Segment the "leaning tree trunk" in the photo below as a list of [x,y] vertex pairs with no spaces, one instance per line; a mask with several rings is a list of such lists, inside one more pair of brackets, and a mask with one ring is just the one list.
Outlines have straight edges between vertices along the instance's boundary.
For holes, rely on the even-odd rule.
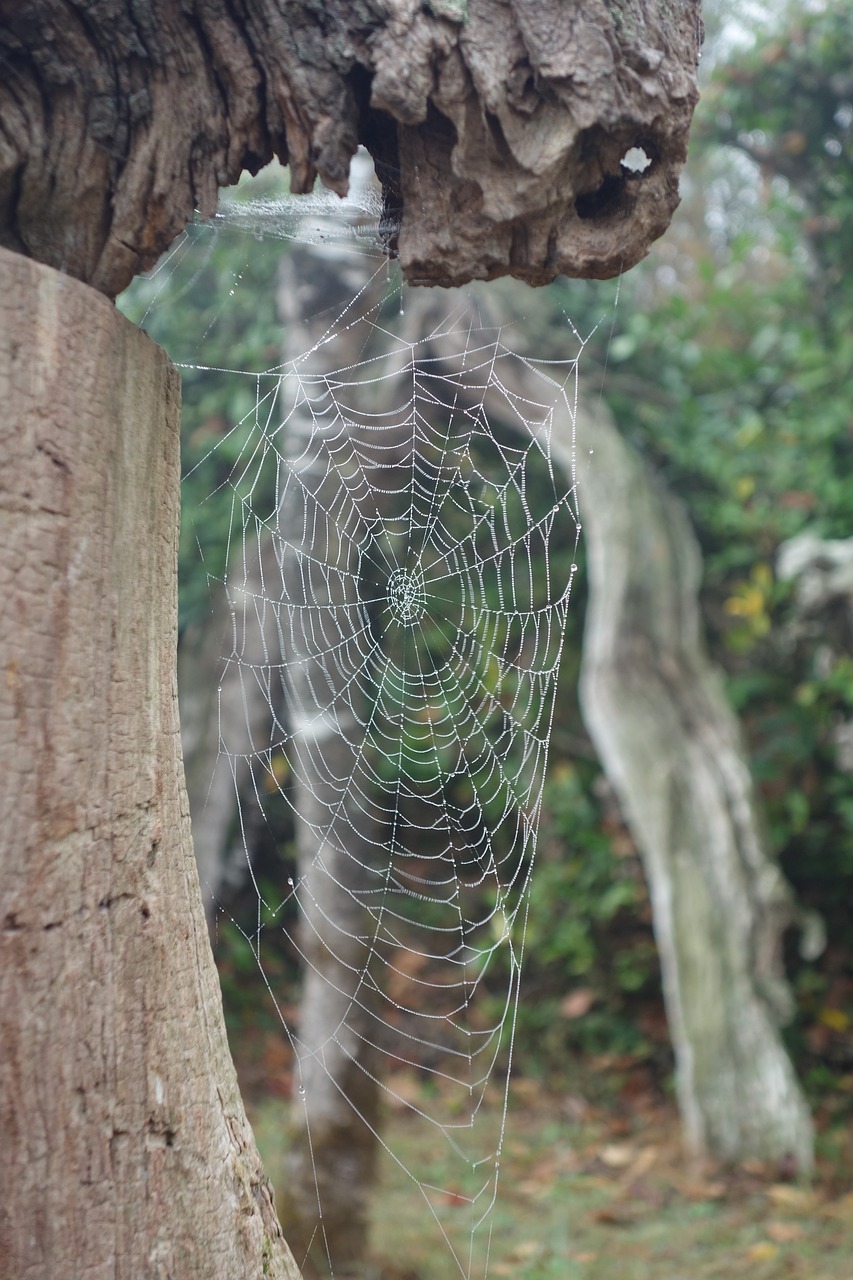
[[582,704],[587,726],[638,842],[649,881],[668,1017],[676,1055],[677,1092],[688,1148],[730,1160],[752,1157],[793,1160],[800,1171],[809,1171],[814,1160],[810,1115],[778,1030],[793,1006],[781,964],[781,935],[798,917],[789,886],[768,853],[739,725],[727,702],[720,674],[705,655],[697,598],[702,567],[698,547],[682,507],[657,482],[639,456],[623,443],[604,406],[579,420],[580,457],[592,456],[579,485],[588,553],[590,589],[581,680]]
[[331,318],[344,315],[355,297],[362,308],[376,302],[388,288],[373,260],[327,246],[294,248],[284,261],[278,286],[279,312],[285,327],[284,357],[308,382],[302,394],[292,376],[283,409],[285,462],[277,489],[282,495],[272,542],[280,567],[283,587],[277,661],[286,663],[285,722],[289,731],[298,869],[299,945],[304,971],[296,1037],[298,1091],[290,1136],[289,1169],[291,1192],[283,1220],[286,1232],[308,1275],[359,1275],[368,1244],[368,1201],[376,1172],[381,1056],[376,1047],[379,1023],[375,997],[376,923],[369,910],[383,881],[389,824],[374,778],[375,763],[365,745],[372,683],[377,677],[364,607],[364,565],[371,563],[370,530],[382,513],[382,493],[365,492],[363,452],[384,457],[387,488],[393,488],[395,432],[378,439],[370,414],[377,391],[369,385],[337,388],[338,406],[323,379],[330,374],[332,385],[363,357],[364,329],[340,321],[340,333],[328,333]]
[[79,0],[0,0],[0,244],[54,265],[114,296],[165,250],[198,209],[212,215],[218,188],[234,182],[243,168],[255,172],[275,155],[290,166],[293,192],[311,191],[317,175],[332,191],[346,191],[351,156],[360,142],[373,154],[385,194],[385,232],[410,284],[449,284],[510,274],[538,285],[561,275],[610,277],[634,265],[668,226],[678,200],[678,180],[697,94],[696,71],[702,32],[697,0],[369,0],[287,0],[205,0],[83,3]]
[[[289,719],[294,728],[293,781],[298,877],[295,892],[300,907],[299,948],[304,967],[295,1045],[297,1091],[289,1140],[289,1197],[283,1212],[284,1229],[307,1276],[330,1273],[345,1278],[358,1272],[367,1247],[367,1209],[376,1167],[380,1057],[370,1041],[376,1037],[370,969],[375,928],[366,908],[376,890],[378,859],[385,833],[380,814],[368,808],[372,780],[369,762],[364,759],[364,728],[369,713],[359,687],[364,673],[354,626],[357,565],[351,564],[353,597],[337,598],[316,561],[313,572],[294,562],[291,513],[283,513],[279,530],[288,546],[283,571],[287,589]],[[317,474],[299,477],[311,489],[304,508],[310,522],[318,508],[327,511],[340,496],[336,473],[331,482],[317,483]],[[302,641],[317,628],[343,656],[333,667]],[[315,544],[311,556],[322,556],[323,548]]]
[[3,667],[0,767],[4,783],[0,805],[0,1088],[4,1113],[0,1192],[0,1272],[17,1280],[182,1277],[245,1280],[263,1275],[297,1279],[241,1102],[226,1041],[219,990],[200,902],[180,756],[175,687],[179,387],[168,358],[93,289],[0,249],[0,402],[3,406],[0,499]]

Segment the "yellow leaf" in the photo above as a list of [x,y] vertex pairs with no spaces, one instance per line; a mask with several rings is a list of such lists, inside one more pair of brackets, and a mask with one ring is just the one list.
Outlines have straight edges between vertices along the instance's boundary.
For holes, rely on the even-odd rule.
[[600,1158],[605,1165],[612,1168],[625,1168],[635,1159],[636,1153],[634,1148],[626,1144],[608,1144],[600,1152]]
[[818,1016],[821,1023],[826,1026],[835,1031],[840,1032],[847,1030],[850,1025],[850,1018],[844,1011],[836,1008],[828,1007],[824,1007],[820,1012]]
[[765,599],[763,591],[756,586],[744,584],[739,593],[728,598],[724,604],[724,609],[728,614],[745,618],[752,619],[760,617],[765,612]]
[[738,499],[742,501],[748,500],[753,494],[756,487],[756,483],[754,478],[750,476],[740,476],[735,483],[735,493]]
[[269,792],[274,792],[283,786],[290,774],[290,765],[285,755],[281,753],[275,753],[271,758],[269,772],[265,780],[265,789]]
[[766,1193],[769,1199],[775,1204],[792,1212],[803,1213],[812,1212],[817,1203],[817,1196],[813,1190],[784,1183],[778,1183],[768,1187]]
[[510,1257],[514,1259],[522,1262],[533,1258],[542,1252],[542,1244],[537,1241],[529,1240],[520,1243],[513,1249]]
[[778,1254],[778,1249],[776,1245],[769,1241],[761,1241],[750,1247],[747,1251],[747,1255],[751,1261],[766,1261],[775,1258]]

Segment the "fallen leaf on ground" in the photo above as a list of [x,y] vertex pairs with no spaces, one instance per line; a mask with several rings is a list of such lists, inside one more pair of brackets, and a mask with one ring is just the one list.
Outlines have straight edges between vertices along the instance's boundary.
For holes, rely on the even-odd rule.
[[629,1184],[638,1179],[648,1172],[658,1157],[658,1148],[654,1145],[650,1145],[641,1149],[635,1160],[629,1166],[624,1178],[625,1183]]
[[589,1104],[581,1095],[569,1094],[562,1098],[560,1102],[560,1108],[566,1118],[575,1123],[579,1123],[588,1117],[590,1110]]
[[608,1167],[616,1169],[626,1168],[635,1160],[636,1152],[634,1148],[626,1144],[609,1144],[600,1149],[599,1158]]
[[766,1225],[766,1231],[769,1237],[774,1241],[781,1244],[794,1242],[802,1238],[804,1234],[803,1228],[799,1224],[794,1222],[772,1221]]
[[804,1214],[810,1212],[817,1206],[817,1195],[813,1190],[784,1183],[770,1185],[766,1190],[767,1197],[775,1204],[793,1211]]
[[542,1252],[542,1245],[539,1241],[529,1240],[520,1243],[512,1249],[510,1256],[511,1259],[521,1262],[531,1260]]
[[553,1185],[553,1178],[545,1179],[541,1179],[533,1177],[524,1180],[517,1184],[517,1190],[524,1196],[533,1198],[540,1197],[548,1193]]
[[603,1190],[612,1191],[613,1187],[613,1183],[611,1178],[589,1174],[583,1174],[579,1179],[579,1185],[586,1189]]
[[719,1200],[725,1197],[727,1189],[726,1184],[721,1181],[712,1181],[710,1182],[692,1182],[683,1184],[678,1188],[685,1199],[695,1203],[699,1203],[711,1200]]
[[610,1206],[595,1211],[590,1214],[591,1220],[604,1225],[626,1227],[633,1225],[636,1217],[626,1208],[621,1208],[617,1206]]
[[532,1102],[538,1101],[542,1093],[542,1087],[539,1081],[519,1075],[511,1080],[510,1088],[512,1095],[523,1103],[528,1100]]
[[389,1074],[387,1078],[387,1098],[389,1106],[393,1109],[407,1111],[411,1105],[420,1101],[422,1096],[421,1081],[414,1071],[403,1069]]
[[443,1203],[455,1207],[468,1205],[472,1204],[470,1198],[453,1189],[449,1189],[441,1194]]
[[776,1257],[778,1253],[778,1247],[769,1241],[761,1241],[751,1246],[747,1251],[748,1258],[752,1261],[767,1261]]
[[838,1199],[830,1202],[823,1207],[821,1215],[823,1217],[853,1220],[853,1193],[848,1193]]

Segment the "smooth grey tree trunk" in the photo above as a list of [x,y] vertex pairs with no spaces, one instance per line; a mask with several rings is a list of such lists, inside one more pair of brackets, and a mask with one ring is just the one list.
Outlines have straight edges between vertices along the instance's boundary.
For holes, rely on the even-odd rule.
[[179,453],[179,383],[165,355],[95,290],[25,258],[0,249],[0,451],[0,560],[3,681],[0,685],[0,1047],[0,1095],[3,1101],[3,1157],[0,1163],[0,1273],[16,1280],[247,1280],[262,1276],[298,1280],[243,1109],[225,1035],[218,983],[205,927],[191,843],[176,709],[175,668]]
[[[272,612],[258,607],[263,598],[265,582],[278,577],[278,568],[268,539],[258,553],[254,542],[239,559],[244,574],[239,596],[230,598],[220,583],[212,584],[210,617],[191,625],[181,637],[177,661],[182,747],[192,825],[193,843],[201,885],[202,899],[209,924],[213,924],[224,894],[245,882],[256,836],[264,820],[256,790],[259,770],[253,770],[252,757],[258,743],[269,742],[271,718],[282,713],[279,704],[271,708],[266,692],[256,680],[243,678],[247,670],[263,667],[271,652],[279,653],[279,639]],[[239,615],[239,661],[226,662],[235,643],[235,617]]]
[[[376,792],[372,761],[364,754],[371,681],[378,674],[364,658],[372,643],[365,633],[363,555],[369,560],[370,526],[382,512],[381,492],[366,492],[358,449],[381,450],[388,465],[386,485],[393,486],[394,433],[377,443],[375,430],[359,425],[360,412],[368,411],[375,394],[370,387],[342,390],[352,420],[341,419],[321,385],[309,383],[313,415],[296,398],[293,378],[282,411],[287,420],[277,526],[267,538],[279,563],[282,590],[278,659],[286,662],[283,716],[289,736],[298,869],[299,945],[304,976],[294,1043],[298,1059],[289,1162],[291,1188],[284,1228],[307,1275],[358,1275],[367,1248],[368,1200],[375,1178],[381,1066],[374,987],[376,925],[368,909],[386,870],[389,819]],[[295,247],[282,263],[278,309],[285,326],[284,358],[310,377],[358,365],[365,330],[345,323],[308,360],[302,359],[357,296],[359,311],[377,300],[388,287],[384,271],[369,285],[377,266],[373,259],[328,247]]]
[[798,916],[790,888],[769,853],[739,725],[727,702],[721,676],[705,654],[698,602],[701,568],[698,546],[683,509],[621,438],[604,405],[579,417],[580,494],[588,558],[590,591],[581,679],[582,708],[588,728],[641,851],[649,881],[668,1019],[675,1050],[677,1092],[688,1149],[734,1161],[748,1157],[790,1162],[806,1174],[813,1164],[813,1135],[809,1111],[778,1030],[793,1008],[780,957],[782,932],[795,922],[805,925],[804,946],[820,951],[820,928]]

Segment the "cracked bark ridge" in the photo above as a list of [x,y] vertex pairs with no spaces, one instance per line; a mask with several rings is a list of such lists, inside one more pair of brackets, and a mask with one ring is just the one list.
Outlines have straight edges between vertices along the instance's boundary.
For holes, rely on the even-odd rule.
[[[539,285],[562,274],[605,278],[639,261],[668,225],[678,201],[678,180],[697,94],[696,71],[701,32],[699,0],[327,0],[187,0],[179,7],[167,0],[0,0],[0,244],[59,268],[112,296],[155,261],[197,210],[209,217],[219,189],[277,156],[291,167],[293,191],[308,192],[317,177],[338,194],[346,190],[350,159],[360,141],[372,152],[386,195],[386,232],[409,284],[448,285],[509,274]],[[640,148],[649,163],[640,173],[621,163],[631,148]]]
[[0,249],[0,397],[5,409],[0,425],[0,524],[5,552],[0,562],[2,680],[0,684],[0,1092],[4,1156],[0,1164],[0,1275],[18,1280],[154,1280],[159,1277],[298,1280],[244,1111],[226,1040],[220,992],[206,929],[192,848],[180,750],[175,683],[179,466],[179,383],[166,355],[91,288]]

